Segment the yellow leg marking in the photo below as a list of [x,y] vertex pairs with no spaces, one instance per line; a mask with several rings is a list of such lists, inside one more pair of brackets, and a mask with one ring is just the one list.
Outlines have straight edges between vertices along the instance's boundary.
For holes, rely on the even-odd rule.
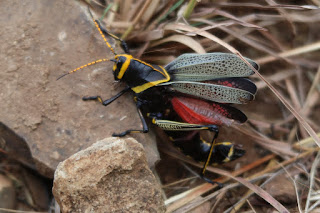
[[156,119],[154,117],[152,120],[153,125],[154,124],[156,124]]
[[207,167],[211,159],[211,157],[215,144],[215,140],[214,140],[212,145],[210,149],[209,155],[206,162],[204,167],[202,171],[203,176],[204,175]]
[[98,97],[98,101],[101,103],[103,103],[103,99],[102,101],[101,97]]
[[208,146],[212,146],[211,145],[210,143],[206,141],[200,136],[200,140],[205,144]]

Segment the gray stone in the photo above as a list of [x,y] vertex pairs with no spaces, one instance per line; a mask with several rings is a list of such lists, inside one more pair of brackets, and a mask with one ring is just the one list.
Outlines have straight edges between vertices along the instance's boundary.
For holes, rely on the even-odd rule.
[[150,169],[147,164],[144,152],[142,145],[132,138],[125,139],[113,138],[107,138],[94,144],[90,147],[75,154],[66,160],[59,164],[55,173],[53,193],[63,212],[165,212],[164,201],[161,195],[161,189]]

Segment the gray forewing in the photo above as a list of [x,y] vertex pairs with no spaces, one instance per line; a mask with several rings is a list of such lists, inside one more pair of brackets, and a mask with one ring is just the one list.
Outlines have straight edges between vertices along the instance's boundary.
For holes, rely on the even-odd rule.
[[247,91],[236,88],[235,88],[219,85],[205,83],[191,82],[181,81],[179,82],[172,82],[171,85],[173,89],[179,92],[186,94],[195,96],[204,99],[216,102],[222,103],[226,103],[243,104],[248,102],[254,99],[254,95]]
[[[180,56],[175,60],[170,63],[165,67],[168,72],[173,75],[173,79],[176,81],[202,81],[215,79],[229,77],[246,77],[255,73],[245,62],[240,59],[237,55],[228,53],[208,53],[206,54],[184,54]],[[257,69],[260,69],[257,63],[250,59],[246,58],[251,64],[251,65]]]

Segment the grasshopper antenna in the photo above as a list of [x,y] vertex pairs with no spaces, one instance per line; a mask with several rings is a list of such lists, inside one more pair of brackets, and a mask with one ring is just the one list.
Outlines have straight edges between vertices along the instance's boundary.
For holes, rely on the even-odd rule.
[[69,74],[70,73],[66,73],[62,75],[57,78],[56,80],[58,80],[65,76]]
[[[117,40],[121,41],[122,44],[124,42],[116,36],[110,33],[100,25],[99,21],[95,19],[94,18],[92,14],[89,5],[88,7],[88,11],[95,25],[95,26],[99,32],[105,43],[107,47],[111,50],[114,55],[118,55],[115,52],[115,51],[110,44],[106,38],[107,34],[108,35]],[[125,45],[126,47],[126,44]]]
[[[58,80],[67,75],[75,72],[88,66],[98,63],[103,62],[110,61],[110,59],[100,59],[95,61],[94,61],[87,64],[79,67],[73,70],[58,77],[57,80]],[[111,59],[112,61],[114,60],[112,59]]]

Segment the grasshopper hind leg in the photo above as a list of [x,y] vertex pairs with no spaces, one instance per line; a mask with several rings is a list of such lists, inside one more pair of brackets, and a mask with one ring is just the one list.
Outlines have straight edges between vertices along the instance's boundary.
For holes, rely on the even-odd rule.
[[207,182],[214,185],[215,184],[217,184],[219,188],[222,188],[224,186],[220,183],[215,181],[213,181],[205,176],[206,169],[210,162],[212,157],[212,154],[214,154],[214,150],[216,143],[216,139],[218,138],[219,130],[218,128],[213,128],[208,130],[214,132],[214,135],[212,141],[211,140],[210,151],[209,150],[208,155],[203,167],[200,174],[200,177]]

